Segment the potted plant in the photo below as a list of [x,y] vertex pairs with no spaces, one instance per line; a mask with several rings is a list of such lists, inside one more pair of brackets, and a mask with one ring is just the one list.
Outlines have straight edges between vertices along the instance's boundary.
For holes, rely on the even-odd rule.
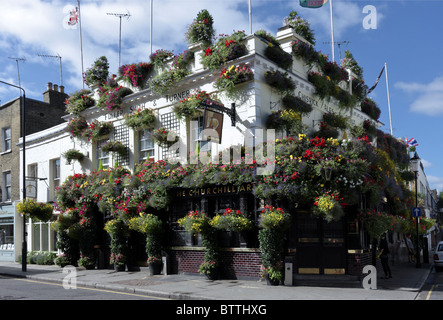
[[167,61],[173,58],[174,56],[173,52],[168,50],[160,49],[159,49],[150,55],[150,60],[157,70],[164,67]]
[[113,122],[104,122],[96,120],[94,120],[89,126],[87,130],[85,131],[83,135],[88,138],[88,140],[96,141],[104,137],[105,136],[109,135],[114,127],[112,123]]
[[154,127],[156,122],[156,118],[154,113],[153,110],[148,108],[144,109],[139,108],[130,114],[125,114],[124,116],[125,124],[129,127],[135,130],[142,130],[153,129]]
[[116,110],[120,109],[124,97],[134,92],[129,88],[121,86],[113,86],[105,85],[99,88],[99,98],[97,102],[97,106],[99,109]]
[[109,234],[111,238],[110,249],[111,250],[110,263],[114,265],[114,269],[117,271],[124,271],[127,260],[128,248],[127,244],[127,240],[129,233],[129,229],[122,219],[116,218],[109,221],[105,223],[104,230]]
[[288,227],[290,219],[290,215],[286,213],[280,208],[276,208],[272,206],[265,206],[260,215],[259,224],[260,229],[259,232],[259,246],[262,258],[262,262],[263,270],[267,272],[264,274],[269,281],[269,283],[275,285],[280,283],[283,278],[283,274],[281,266],[284,240],[284,230]]
[[265,80],[267,84],[274,88],[279,92],[282,94],[284,94],[288,92],[292,92],[295,88],[295,84],[291,78],[289,77],[287,73],[282,73],[279,71],[267,71],[265,74]]
[[91,87],[100,85],[106,82],[107,79],[109,74],[109,64],[107,58],[104,56],[100,56],[94,63],[92,67],[87,69],[87,70],[84,74],[84,80],[87,85]]
[[205,46],[209,46],[211,44],[214,37],[215,31],[213,27],[213,19],[210,13],[205,9],[203,9],[198,13],[196,18],[188,28],[186,32],[185,37],[189,45],[196,43],[201,43]]
[[23,216],[27,215],[31,218],[39,221],[46,222],[50,220],[53,216],[53,207],[51,204],[38,202],[33,199],[25,199],[17,204],[17,211]]
[[284,24],[288,26],[293,29],[298,34],[308,41],[313,45],[315,45],[315,37],[313,32],[310,27],[310,23],[306,20],[300,17],[296,11],[292,11],[288,14],[290,15],[284,19]]
[[75,149],[70,149],[63,153],[63,156],[66,158],[67,162],[68,165],[72,163],[72,160],[82,161],[85,156],[84,154],[79,151]]
[[147,261],[150,272],[151,275],[160,274],[161,270],[162,263],[161,256],[161,239],[163,231],[162,221],[156,216],[152,214],[147,214],[143,212],[138,215],[140,216],[130,219],[129,224],[129,228],[140,232],[146,235],[146,252],[148,256],[148,260]]

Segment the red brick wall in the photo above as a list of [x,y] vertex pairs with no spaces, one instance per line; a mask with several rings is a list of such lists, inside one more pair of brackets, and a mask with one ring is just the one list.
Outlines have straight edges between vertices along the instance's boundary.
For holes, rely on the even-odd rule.
[[[239,252],[230,250],[220,251],[221,277],[225,279],[250,278],[259,278],[259,274],[261,262],[260,253],[252,251],[246,252]],[[185,251],[179,250],[169,250],[168,253],[169,253],[170,273],[198,273],[198,269],[204,258],[204,251],[196,250]]]

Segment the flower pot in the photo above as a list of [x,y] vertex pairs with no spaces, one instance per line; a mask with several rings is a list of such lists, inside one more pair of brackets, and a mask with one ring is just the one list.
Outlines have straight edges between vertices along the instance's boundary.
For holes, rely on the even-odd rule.
[[267,285],[276,286],[278,286],[280,284],[280,280],[278,280],[270,279],[269,276],[266,276],[266,279]]
[[212,269],[210,273],[205,273],[206,278],[209,280],[217,280],[219,279],[220,271],[219,273],[219,268],[217,267],[213,269]]
[[114,263],[114,271],[121,272],[121,271],[125,271],[125,267],[127,267],[123,264],[118,264]]
[[148,264],[149,270],[149,274],[152,275],[157,275],[161,273],[162,264],[160,263],[150,263]]

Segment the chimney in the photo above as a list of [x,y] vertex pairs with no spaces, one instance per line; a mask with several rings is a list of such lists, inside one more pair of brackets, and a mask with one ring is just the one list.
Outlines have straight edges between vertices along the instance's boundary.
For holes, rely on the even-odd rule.
[[[59,87],[57,84],[53,84],[50,82],[47,83],[47,89],[43,94],[43,101],[49,104],[64,104],[65,99],[69,96],[64,93],[64,87],[62,86]],[[60,87],[60,92],[59,90]]]

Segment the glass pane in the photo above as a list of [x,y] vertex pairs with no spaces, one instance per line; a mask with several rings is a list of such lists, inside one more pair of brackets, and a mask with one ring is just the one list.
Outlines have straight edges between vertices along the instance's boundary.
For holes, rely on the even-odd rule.
[[41,250],[40,249],[40,224],[33,224],[33,237],[32,250],[37,251]]
[[41,225],[42,239],[41,250],[44,251],[49,251],[49,235],[48,224],[46,223],[44,223],[42,224]]

